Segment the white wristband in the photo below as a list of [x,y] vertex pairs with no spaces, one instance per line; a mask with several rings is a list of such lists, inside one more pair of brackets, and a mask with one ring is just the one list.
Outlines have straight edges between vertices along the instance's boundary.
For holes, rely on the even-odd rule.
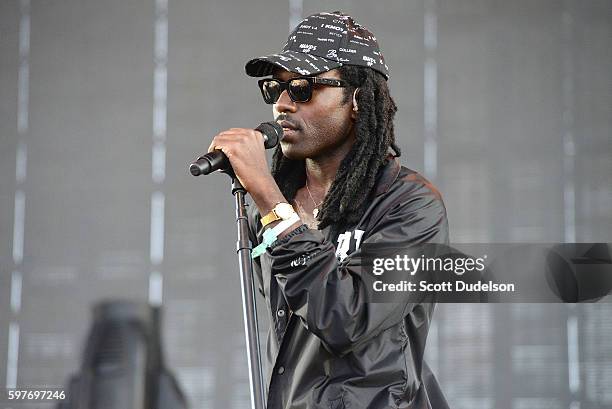
[[299,216],[295,214],[290,218],[281,222],[273,228],[265,231],[263,234],[263,242],[253,249],[252,256],[253,259],[258,257],[265,252],[265,251],[271,244],[277,240],[279,234],[287,229],[300,220]]

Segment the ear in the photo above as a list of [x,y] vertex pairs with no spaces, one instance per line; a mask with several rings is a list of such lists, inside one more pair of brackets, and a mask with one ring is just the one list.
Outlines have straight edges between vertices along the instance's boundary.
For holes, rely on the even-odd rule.
[[351,118],[355,120],[356,120],[359,108],[358,105],[357,101],[357,97],[359,90],[359,88],[356,88],[353,94],[352,101],[352,107]]

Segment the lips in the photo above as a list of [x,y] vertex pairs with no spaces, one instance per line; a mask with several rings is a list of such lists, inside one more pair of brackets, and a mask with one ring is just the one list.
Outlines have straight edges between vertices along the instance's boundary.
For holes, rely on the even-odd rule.
[[284,121],[280,121],[279,123],[285,131],[286,130],[290,130],[294,131],[298,129],[298,127],[291,122],[287,121],[288,120],[282,120]]

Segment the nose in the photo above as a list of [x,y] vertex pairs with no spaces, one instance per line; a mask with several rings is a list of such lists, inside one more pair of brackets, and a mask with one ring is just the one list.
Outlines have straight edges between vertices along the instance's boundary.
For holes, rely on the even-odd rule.
[[279,112],[296,112],[297,106],[295,102],[291,100],[288,94],[287,90],[283,90],[274,106],[275,110]]

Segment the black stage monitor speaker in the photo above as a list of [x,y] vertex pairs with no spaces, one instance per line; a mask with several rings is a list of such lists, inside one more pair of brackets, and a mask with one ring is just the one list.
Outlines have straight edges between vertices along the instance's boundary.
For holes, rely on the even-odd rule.
[[160,308],[141,303],[120,300],[102,302],[93,307],[93,321],[84,351],[80,372],[71,378],[65,400],[58,405],[58,409],[186,409],[186,401],[174,377],[165,367],[162,354],[160,330]]

